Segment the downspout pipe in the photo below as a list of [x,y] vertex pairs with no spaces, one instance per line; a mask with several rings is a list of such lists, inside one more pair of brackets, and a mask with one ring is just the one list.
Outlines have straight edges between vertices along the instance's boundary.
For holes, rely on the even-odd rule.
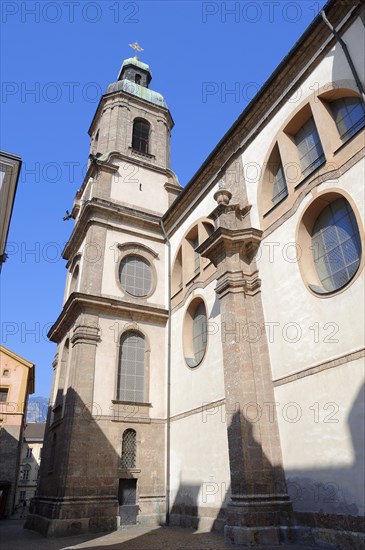
[[346,44],[343,40],[339,34],[329,21],[323,9],[320,13],[324,22],[329,28],[341,46],[343,50],[345,56],[348,62],[356,83],[361,96],[364,103],[365,103],[365,92],[363,86],[353,62]]
[[168,249],[168,277],[167,275],[168,283],[167,285],[168,289],[168,335],[167,368],[167,399],[166,412],[167,416],[166,433],[166,521],[166,526],[169,526],[170,522],[170,432],[171,400],[171,244],[166,232],[162,219],[161,218],[160,223]]

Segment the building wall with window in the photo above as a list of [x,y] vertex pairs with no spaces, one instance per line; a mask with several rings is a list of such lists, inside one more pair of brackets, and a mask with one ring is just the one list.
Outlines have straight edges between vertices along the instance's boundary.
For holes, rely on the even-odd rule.
[[[101,100],[90,129],[91,144],[88,171],[74,202],[75,227],[64,251],[68,272],[64,306],[49,335],[59,345],[53,366],[55,374],[37,497],[33,501],[27,525],[49,534],[115,529],[121,524],[168,521],[172,524],[224,531],[227,542],[273,546],[286,539],[316,544],[324,540],[352,548],[360,547],[364,459],[362,451],[363,313],[364,99],[341,46],[319,15],[184,189],[170,169],[169,142],[173,121],[162,96],[149,88],[150,67],[136,59],[124,61],[118,80],[110,85]],[[361,82],[365,79],[358,46],[364,45],[364,13],[362,3],[330,0],[324,10],[346,43]],[[54,505],[61,485],[63,495]]]
[[21,512],[24,507],[24,501],[28,507],[31,499],[36,495],[39,473],[45,426],[45,423],[27,423],[24,432],[20,459],[18,480],[15,501],[15,508]]
[[1,424],[0,441],[0,452],[1,456],[0,467],[0,513],[1,517],[7,517],[13,513],[15,501],[15,493],[18,476],[23,435],[25,424],[28,396],[34,392],[34,365],[5,347],[0,345],[0,420]]

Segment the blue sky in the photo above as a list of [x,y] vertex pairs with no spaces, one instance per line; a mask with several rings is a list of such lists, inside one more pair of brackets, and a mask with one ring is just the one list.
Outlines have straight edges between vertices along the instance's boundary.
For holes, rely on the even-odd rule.
[[1,148],[21,156],[23,163],[8,239],[8,259],[1,273],[1,339],[3,344],[36,364],[36,394],[48,397],[52,378],[52,360],[57,346],[47,340],[46,332],[61,310],[66,272],[61,252],[72,230],[73,221],[63,221],[66,209],[71,210],[75,193],[82,183],[89,150],[88,129],[100,98],[109,83],[116,80],[122,61],[133,53],[128,44],[137,41],[145,48],[139,58],[150,65],[153,75],[150,87],[164,95],[175,122],[172,140],[172,166],[181,184],[185,185],[247,104],[301,35],[325,3],[324,0],[215,2],[185,1],[69,1],[3,1],[1,5],[2,36],[1,52]]

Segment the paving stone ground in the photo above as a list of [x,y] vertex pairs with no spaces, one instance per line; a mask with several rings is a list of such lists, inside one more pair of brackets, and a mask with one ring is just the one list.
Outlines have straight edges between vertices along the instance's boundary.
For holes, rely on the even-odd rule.
[[[226,546],[221,535],[213,533],[203,533],[187,529],[162,527],[149,529],[138,525],[124,528],[106,535],[90,535],[52,539],[42,537],[39,533],[23,529],[24,520],[2,520],[0,524],[0,550],[85,550],[89,549],[96,550],[227,550],[241,547]],[[282,546],[262,549],[262,550],[314,550],[314,547],[308,548],[290,545],[286,547]]]

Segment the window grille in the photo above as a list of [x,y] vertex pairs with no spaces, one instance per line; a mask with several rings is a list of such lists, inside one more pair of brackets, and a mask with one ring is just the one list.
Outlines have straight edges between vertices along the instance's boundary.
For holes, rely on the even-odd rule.
[[145,341],[143,336],[137,332],[131,331],[123,335],[121,341],[121,348],[118,387],[118,400],[133,402],[144,402],[145,366]]
[[151,290],[152,284],[152,271],[148,262],[140,257],[130,255],[122,259],[120,266],[120,280],[122,288],[131,295],[138,297],[147,296]]
[[298,132],[295,137],[296,144],[298,148],[303,176],[306,176],[322,164],[325,158],[319,135],[312,117],[307,122]]
[[150,125],[147,121],[139,119],[135,121],[133,127],[132,148],[140,152],[148,154],[149,152],[149,141]]
[[332,110],[338,130],[342,139],[347,139],[351,137],[365,125],[365,108],[363,102],[357,98],[353,97],[346,97],[334,101],[331,105]]
[[272,200],[273,204],[275,205],[288,195],[288,191],[287,187],[286,180],[282,164],[280,164],[274,177],[273,197]]
[[[313,228],[312,235],[312,251],[317,273],[323,287],[324,291],[330,292],[338,289],[345,285],[353,276],[359,267],[361,255],[361,244],[359,232],[355,216],[348,202],[344,199],[338,199],[325,208],[319,216]],[[314,290],[321,290],[314,287]]]
[[122,446],[121,463],[121,467],[127,469],[132,469],[136,467],[136,434],[135,430],[129,429],[123,433]]

